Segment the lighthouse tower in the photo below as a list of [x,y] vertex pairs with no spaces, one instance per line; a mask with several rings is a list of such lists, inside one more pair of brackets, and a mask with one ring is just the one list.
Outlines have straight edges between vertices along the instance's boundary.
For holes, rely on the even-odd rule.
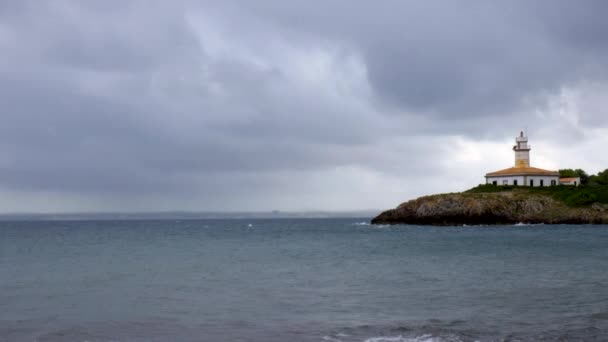
[[515,167],[518,168],[530,167],[530,160],[529,153],[531,148],[528,144],[528,137],[524,135],[523,130],[518,138],[516,136],[516,144],[513,148],[515,155]]

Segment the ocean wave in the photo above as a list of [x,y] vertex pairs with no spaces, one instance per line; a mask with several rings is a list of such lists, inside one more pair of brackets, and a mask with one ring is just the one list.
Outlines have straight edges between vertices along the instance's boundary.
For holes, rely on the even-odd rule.
[[362,221],[364,222],[356,222],[351,225],[356,226],[369,226],[375,228],[387,228],[391,226],[387,224],[371,224],[368,222]]
[[[359,327],[355,327],[348,329],[348,334],[342,333],[334,333],[323,336],[321,341],[336,342],[479,342],[479,340],[464,332],[457,333],[446,331],[438,331],[434,332],[428,331],[428,327],[423,328],[427,331],[420,331],[419,329],[407,327],[377,327],[365,325]],[[414,329],[419,331],[413,331]]]
[[451,337],[448,339],[440,337],[433,336],[429,334],[424,334],[426,335],[422,335],[415,337],[405,337],[401,335],[395,336],[386,336],[372,337],[365,340],[365,342],[461,342],[461,340],[456,337]]
[[531,223],[520,222],[513,225],[518,227],[523,226],[540,226],[545,224],[543,223],[535,223],[537,224]]
[[467,330],[456,330],[439,327],[426,326],[422,327],[384,327],[362,326],[349,330],[349,335],[331,334],[323,337],[322,341],[335,342],[494,342],[498,341],[507,342],[535,342],[544,341],[548,342],[569,341],[576,341],[603,342],[608,341],[608,330],[592,326],[575,329],[518,332],[513,332],[506,335],[494,332]]
[[353,224],[353,225],[358,226],[368,226],[371,224],[367,222],[356,222],[354,223]]

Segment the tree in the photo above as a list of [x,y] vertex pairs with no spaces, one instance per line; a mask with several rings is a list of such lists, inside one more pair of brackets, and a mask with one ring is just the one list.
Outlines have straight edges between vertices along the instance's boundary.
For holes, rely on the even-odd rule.
[[569,177],[576,177],[575,171],[572,169],[560,169],[559,171],[560,177],[564,178]]
[[597,186],[608,185],[608,169],[605,170],[600,172],[596,175],[589,177],[589,184],[595,186]]
[[580,169],[575,169],[577,170],[574,170],[577,177],[580,177],[581,185],[586,185],[588,182],[589,176],[584,170]]

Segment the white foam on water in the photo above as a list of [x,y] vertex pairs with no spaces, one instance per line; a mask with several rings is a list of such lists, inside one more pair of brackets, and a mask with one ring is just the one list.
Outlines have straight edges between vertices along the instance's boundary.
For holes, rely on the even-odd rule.
[[544,225],[544,223],[540,223],[536,224],[520,222],[513,225],[516,226],[539,226]]
[[367,226],[371,224],[367,222],[356,222],[354,223],[353,224],[353,225],[358,226]]
[[433,335],[423,335],[415,337],[403,337],[402,335],[396,336],[386,336],[372,337],[365,340],[365,342],[444,342],[443,338],[431,336]]
[[373,225],[374,228],[380,228],[378,229],[387,228],[392,227],[389,225],[375,225],[377,224]]
[[335,333],[337,334],[333,334],[330,336],[323,336],[322,339],[326,341],[333,342],[341,342],[343,341],[338,338],[342,338],[350,336],[350,335],[343,333]]

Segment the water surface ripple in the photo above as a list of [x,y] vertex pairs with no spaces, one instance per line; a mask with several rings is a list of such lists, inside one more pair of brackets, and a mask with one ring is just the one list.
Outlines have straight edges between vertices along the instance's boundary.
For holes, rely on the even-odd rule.
[[82,221],[0,222],[0,341],[72,341],[87,342],[132,341],[330,341],[339,342],[442,341],[608,341],[608,226],[509,226],[460,227],[368,226],[365,219],[232,220]]

